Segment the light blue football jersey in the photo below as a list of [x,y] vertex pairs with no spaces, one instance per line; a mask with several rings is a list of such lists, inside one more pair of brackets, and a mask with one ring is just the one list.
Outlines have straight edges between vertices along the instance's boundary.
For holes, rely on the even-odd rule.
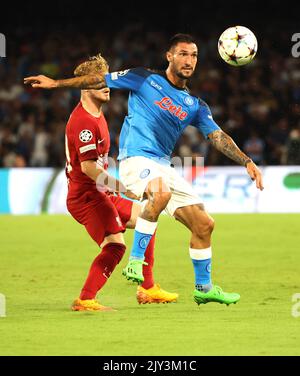
[[170,160],[175,144],[185,128],[189,125],[195,126],[207,139],[207,135],[220,128],[214,121],[210,110],[208,106],[205,102],[189,93],[187,89],[181,89],[173,85],[167,78],[165,72],[156,72],[142,68],[135,68],[133,69],[110,73],[105,76],[107,86],[112,89],[125,89],[130,91],[128,103],[128,116],[125,117],[120,136],[119,149],[119,160],[135,156],[143,156],[149,158],[161,158]]

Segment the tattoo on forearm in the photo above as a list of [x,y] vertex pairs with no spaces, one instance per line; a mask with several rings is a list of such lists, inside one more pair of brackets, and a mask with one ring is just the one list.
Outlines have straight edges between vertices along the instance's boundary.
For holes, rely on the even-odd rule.
[[57,86],[61,88],[68,87],[72,88],[85,89],[100,89],[105,87],[106,83],[104,77],[100,75],[87,75],[83,76],[76,77],[69,79],[57,80]]
[[220,130],[213,132],[209,135],[209,138],[211,142],[214,147],[225,155],[239,164],[245,166],[247,160],[248,162],[250,158],[240,150],[233,140],[229,135],[224,132]]

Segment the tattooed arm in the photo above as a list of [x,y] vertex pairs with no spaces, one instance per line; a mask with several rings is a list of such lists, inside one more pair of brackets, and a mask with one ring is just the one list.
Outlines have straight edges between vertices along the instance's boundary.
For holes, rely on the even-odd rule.
[[230,136],[221,130],[217,130],[209,134],[208,137],[215,148],[234,161],[239,164],[246,167],[248,173],[252,180],[256,180],[256,187],[261,190],[263,190],[263,185],[262,176],[260,171],[253,161],[245,154],[238,147]]
[[246,162],[250,162],[251,160],[250,158],[241,151],[230,136],[221,130],[218,130],[213,132],[208,136],[212,144],[216,149],[220,151],[225,155],[236,162],[241,165],[246,166]]
[[106,87],[105,79],[103,75],[99,74],[100,75],[87,75],[71,78],[70,79],[54,80],[43,75],[33,76],[25,78],[24,81],[25,84],[29,84],[35,88],[51,89],[58,88],[66,88],[89,89],[100,89]]

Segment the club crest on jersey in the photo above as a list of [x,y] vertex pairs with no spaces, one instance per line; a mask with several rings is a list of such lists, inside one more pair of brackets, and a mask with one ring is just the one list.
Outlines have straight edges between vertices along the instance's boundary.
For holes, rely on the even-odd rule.
[[150,172],[150,169],[144,169],[140,174],[140,178],[143,179],[149,176]]
[[192,99],[190,96],[188,96],[184,98],[184,103],[189,106],[192,106],[194,103],[193,97]]
[[81,141],[85,143],[88,142],[92,140],[93,136],[92,132],[89,130],[82,130],[79,135],[80,142]]
[[182,110],[182,108],[183,107],[174,105],[172,100],[168,97],[164,97],[159,101],[154,101],[155,105],[159,106],[162,110],[170,112],[172,114],[182,121],[187,117],[188,113]]

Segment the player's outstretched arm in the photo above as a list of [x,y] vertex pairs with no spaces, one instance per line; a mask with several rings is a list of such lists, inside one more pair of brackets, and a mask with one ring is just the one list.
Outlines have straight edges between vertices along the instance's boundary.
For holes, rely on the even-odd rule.
[[215,148],[234,161],[239,164],[246,167],[249,175],[253,181],[256,180],[256,187],[261,190],[264,190],[263,184],[262,177],[261,173],[259,169],[251,159],[245,154],[241,151],[230,136],[221,130],[217,130],[209,134],[208,137]]
[[24,78],[24,84],[28,84],[35,88],[49,89],[62,88],[66,88],[89,89],[100,89],[106,87],[106,83],[105,80],[104,75],[98,74],[97,75],[93,74],[94,75],[86,75],[72,78],[68,79],[55,80],[43,75],[33,76]]

